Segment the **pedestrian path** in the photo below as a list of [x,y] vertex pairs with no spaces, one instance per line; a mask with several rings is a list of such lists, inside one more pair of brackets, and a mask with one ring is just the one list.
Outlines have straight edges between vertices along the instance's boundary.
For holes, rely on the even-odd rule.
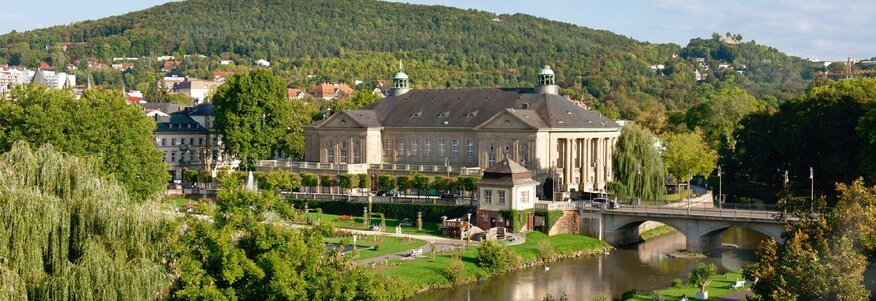
[[753,293],[748,287],[737,292],[719,297],[714,298],[714,300],[719,301],[731,301],[744,300],[749,296],[753,295]]

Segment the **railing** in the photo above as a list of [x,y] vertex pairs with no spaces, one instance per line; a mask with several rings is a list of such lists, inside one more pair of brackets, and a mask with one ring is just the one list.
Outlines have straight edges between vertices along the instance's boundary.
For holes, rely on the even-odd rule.
[[606,213],[611,213],[622,214],[626,213],[663,215],[686,216],[690,216],[710,218],[742,218],[768,220],[775,221],[778,212],[772,211],[752,210],[720,208],[673,207],[654,206],[623,205],[620,209],[604,209],[587,206],[580,207],[582,209],[592,211],[602,211]]
[[403,164],[395,163],[372,164],[364,163],[359,163],[355,164],[345,163],[338,164],[332,163],[309,162],[282,160],[261,160],[256,162],[256,167],[263,169],[290,169],[294,171],[310,170],[315,171],[333,171],[346,173],[365,174],[370,170],[374,170],[405,173],[414,172],[418,172],[438,174],[471,175],[477,176],[481,174],[480,167],[467,167],[436,165]]
[[[370,196],[372,203],[389,203],[412,204],[427,204],[450,205],[462,205],[469,206],[473,205],[474,201],[468,199],[458,198],[443,198],[423,196],[419,197],[403,196]],[[370,200],[368,195],[329,194],[321,193],[293,192],[286,194],[291,197],[298,199],[307,199],[331,201],[345,201],[362,203],[366,203]]]
[[535,209],[546,210],[559,210],[576,209],[580,209],[584,202],[561,202],[541,201],[537,201],[534,206]]

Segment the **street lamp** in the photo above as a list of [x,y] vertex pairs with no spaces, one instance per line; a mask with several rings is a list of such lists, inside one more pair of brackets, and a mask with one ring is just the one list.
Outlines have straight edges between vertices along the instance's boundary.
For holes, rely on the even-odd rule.
[[687,190],[689,190],[688,197],[687,195],[688,201],[688,212],[690,215],[691,207],[691,196],[692,190],[691,186],[692,174],[692,169],[689,169],[689,174],[687,186]]
[[718,198],[719,204],[719,209],[722,209],[723,198],[722,189],[722,170],[720,165],[719,164],[718,168],[719,186],[719,194]]
[[810,167],[810,174],[809,176],[811,184],[811,192],[810,196],[811,200],[811,211],[814,212],[814,202],[815,204],[814,195],[814,171],[813,167]]
[[643,196],[644,184],[644,180],[641,175],[641,167],[637,167],[637,177],[641,183],[639,198],[638,197],[637,204],[640,205],[641,205],[642,198]]

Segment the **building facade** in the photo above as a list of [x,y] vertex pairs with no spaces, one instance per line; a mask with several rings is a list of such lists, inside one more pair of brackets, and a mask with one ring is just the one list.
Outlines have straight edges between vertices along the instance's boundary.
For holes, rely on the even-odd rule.
[[[506,220],[502,213],[504,211],[521,211],[533,209],[536,201],[537,191],[536,187],[539,183],[532,179],[530,171],[511,159],[504,159],[497,164],[485,170],[482,177],[478,183],[478,207],[476,215],[476,225],[481,229],[486,230],[497,227],[514,228],[510,221]],[[519,216],[523,219],[519,223],[519,231],[525,232],[533,229],[534,217],[532,211]]]
[[213,126],[214,121],[212,104],[207,103],[191,107],[186,107],[179,111],[165,113],[169,116],[158,116],[155,133],[156,145],[164,154],[164,160],[168,165],[172,180],[176,182],[181,181],[185,170],[209,171],[214,177],[216,170],[223,167],[236,168],[237,162],[225,155],[221,135],[217,134]]
[[476,88],[454,89],[411,89],[408,76],[403,72],[395,74],[390,96],[357,110],[344,110],[305,128],[305,161],[319,164],[284,164],[290,166],[309,166],[339,168],[363,164],[372,176],[388,173],[405,174],[415,171],[435,175],[479,174],[503,159],[509,158],[532,172],[537,181],[555,184],[538,191],[600,191],[612,178],[612,154],[620,132],[620,126],[597,112],[582,108],[559,95],[553,71],[547,66],[540,71],[534,88]]

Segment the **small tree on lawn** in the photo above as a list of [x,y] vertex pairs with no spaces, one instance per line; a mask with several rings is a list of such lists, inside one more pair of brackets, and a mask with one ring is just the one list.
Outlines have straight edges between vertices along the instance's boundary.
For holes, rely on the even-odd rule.
[[500,272],[505,271],[512,267],[519,259],[515,253],[508,247],[500,244],[493,240],[488,240],[482,244],[478,250],[476,261],[477,265],[492,272]]
[[338,179],[339,187],[340,187],[347,190],[347,191],[349,195],[350,190],[358,184],[353,184],[355,183],[353,182],[358,183],[358,179],[356,175],[348,174],[340,174],[339,176],[338,174]]
[[330,194],[331,192],[331,187],[333,187],[337,186],[336,179],[337,178],[333,175],[321,175],[319,176],[320,178],[321,186],[330,188],[329,189]]
[[381,175],[378,180],[378,188],[381,190],[385,190],[390,191],[396,188],[395,187],[396,182],[394,177],[389,175]]
[[432,177],[427,176],[420,173],[415,173],[411,176],[413,177],[413,186],[417,191],[417,196],[421,196],[421,192],[426,191],[432,188]]
[[369,176],[367,175],[359,175],[359,180],[356,186],[356,188],[363,189],[370,189],[371,185],[371,181]]
[[465,268],[463,263],[461,259],[458,255],[453,255],[450,261],[443,271],[444,275],[448,280],[451,283],[455,284],[463,280],[465,272]]
[[700,262],[689,274],[689,283],[698,287],[700,292],[704,292],[706,287],[711,282],[712,278],[716,276],[717,272],[717,267],[713,264],[708,264]]
[[398,189],[405,193],[412,188],[413,188],[413,178],[410,176],[399,176],[397,179],[397,185]]
[[310,192],[313,192],[313,187],[317,187],[318,185],[319,180],[317,175],[313,174],[302,174],[301,177],[301,185],[307,187],[309,187]]
[[478,180],[478,178],[477,177],[469,176],[464,176],[462,177],[458,177],[458,185],[461,190],[465,192],[472,192],[476,190],[477,188],[476,184]]

